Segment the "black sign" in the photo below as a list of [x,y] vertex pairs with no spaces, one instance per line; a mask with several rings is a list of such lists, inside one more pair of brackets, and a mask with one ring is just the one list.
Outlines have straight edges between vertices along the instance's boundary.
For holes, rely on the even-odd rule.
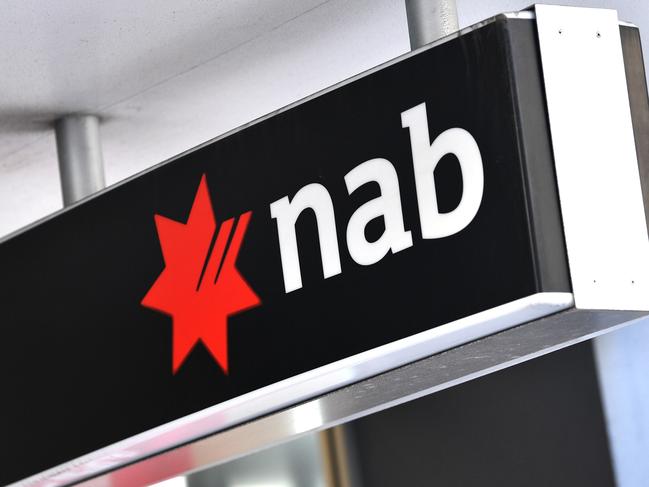
[[502,19],[431,49],[416,53],[161,165],[0,243],[2,323],[1,482],[16,480],[133,435],[286,378],[481,311],[540,292],[569,290],[534,26],[532,21]]

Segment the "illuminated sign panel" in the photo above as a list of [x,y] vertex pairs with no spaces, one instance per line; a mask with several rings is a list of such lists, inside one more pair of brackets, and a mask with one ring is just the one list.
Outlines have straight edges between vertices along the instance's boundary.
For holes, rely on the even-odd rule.
[[[2,482],[23,477],[215,405],[296,376],[431,330],[486,310],[543,293],[570,292],[534,26],[530,21],[501,19],[438,46],[409,55],[165,163],[0,243],[4,388],[1,416],[12,419],[3,428],[2,440],[19,460],[2,471]],[[466,341],[486,333],[478,327],[465,330]],[[403,351],[399,364],[417,358]]]

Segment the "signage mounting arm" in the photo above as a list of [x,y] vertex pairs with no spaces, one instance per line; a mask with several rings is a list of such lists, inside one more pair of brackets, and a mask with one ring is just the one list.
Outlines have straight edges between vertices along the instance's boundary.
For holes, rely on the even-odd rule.
[[99,130],[99,119],[96,115],[67,115],[56,120],[55,129],[58,159],[64,206],[68,206],[104,188],[105,184],[103,161],[101,150]]
[[414,50],[424,45],[438,40],[459,30],[457,10],[455,0],[405,0],[408,26],[411,49]]

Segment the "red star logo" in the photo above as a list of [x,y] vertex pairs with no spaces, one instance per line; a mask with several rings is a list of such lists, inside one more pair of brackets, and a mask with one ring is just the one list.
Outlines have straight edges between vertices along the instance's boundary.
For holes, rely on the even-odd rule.
[[201,340],[225,373],[228,374],[227,317],[261,304],[259,298],[236,269],[235,264],[252,212],[243,213],[236,222],[234,218],[223,221],[215,236],[217,227],[204,174],[198,188],[187,222],[183,224],[160,215],[154,216],[165,265],[164,269],[142,301],[142,305],[171,316],[173,321],[173,372],[176,372],[197,342]]

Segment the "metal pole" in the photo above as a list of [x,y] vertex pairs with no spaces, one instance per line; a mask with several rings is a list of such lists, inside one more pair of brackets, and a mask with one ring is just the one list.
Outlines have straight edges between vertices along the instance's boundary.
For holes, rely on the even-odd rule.
[[426,44],[430,43],[455,32],[459,30],[456,4],[455,0],[405,0],[406,9],[411,49],[414,50]]
[[348,423],[335,426],[322,431],[319,434],[320,444],[322,452],[324,484],[328,487],[361,487],[362,483],[361,479],[359,461],[354,440],[353,423]]
[[100,190],[105,187],[104,171],[99,132],[99,118],[93,115],[67,115],[55,121],[55,131],[62,192],[64,205],[68,206]]

